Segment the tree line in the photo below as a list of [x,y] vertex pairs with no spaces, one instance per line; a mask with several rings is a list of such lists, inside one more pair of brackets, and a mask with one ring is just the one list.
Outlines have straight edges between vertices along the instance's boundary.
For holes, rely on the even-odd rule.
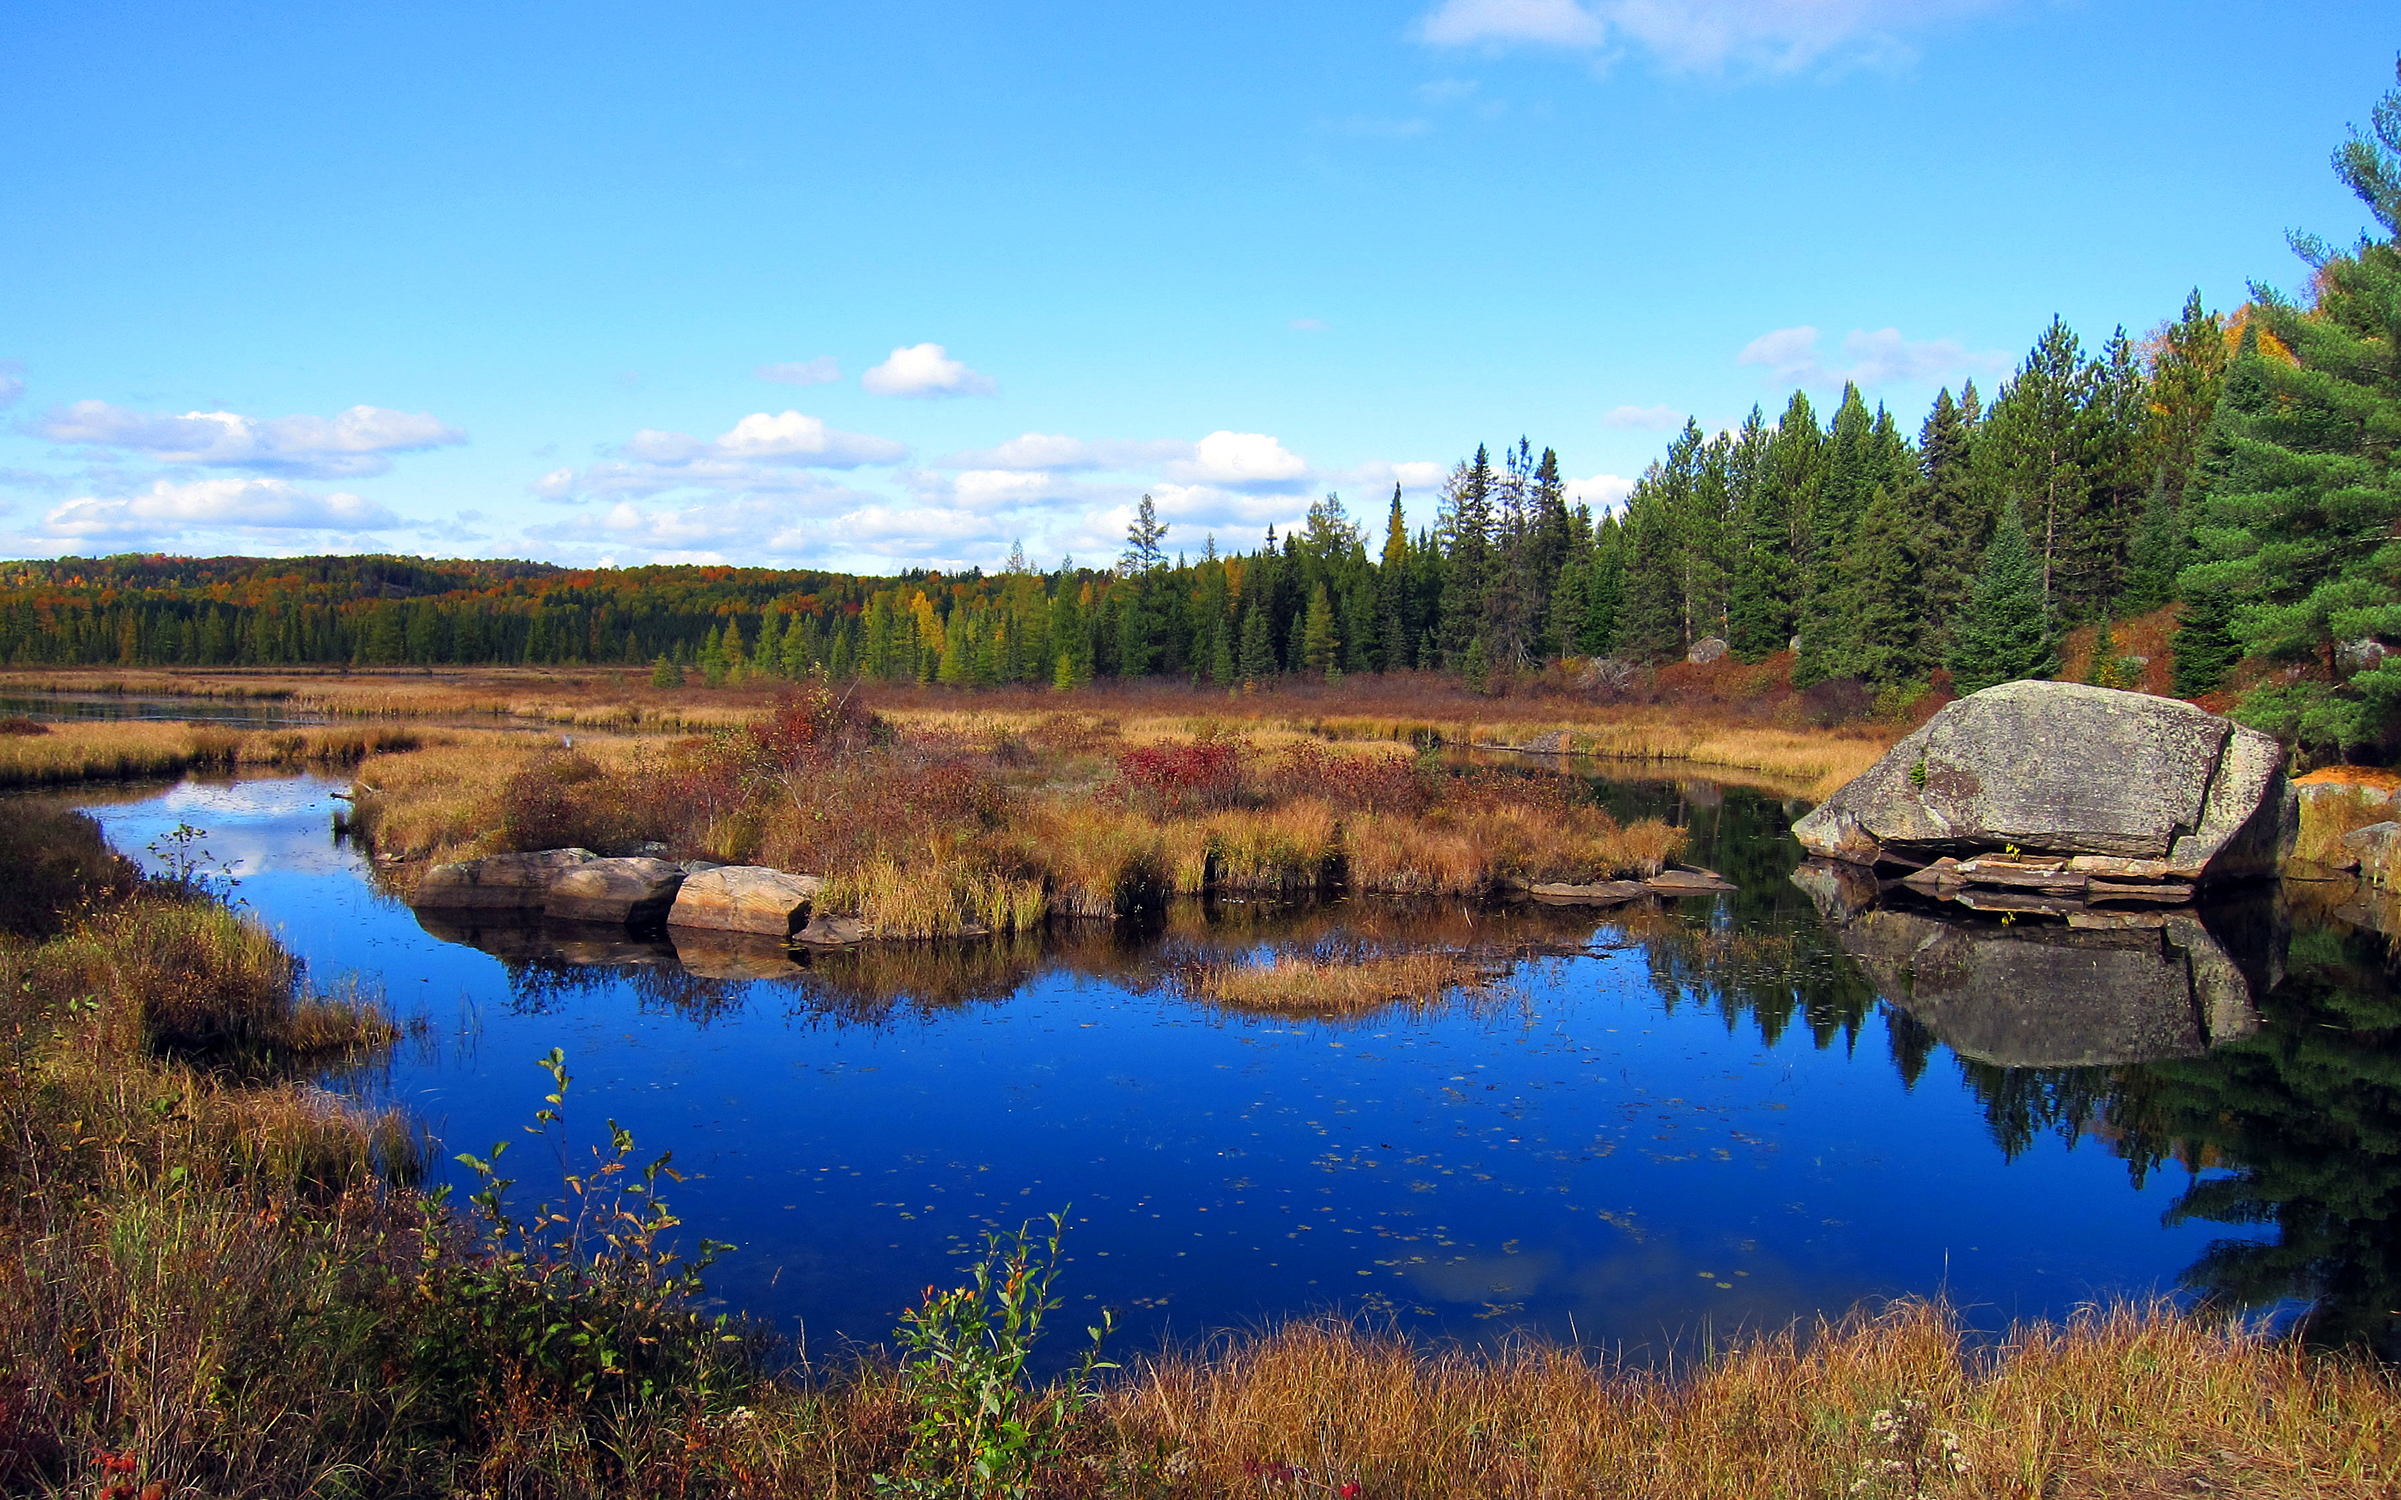
[[0,564],[0,662],[19,665],[646,664],[661,681],[807,673],[966,685],[1164,677],[1222,686],[1297,676],[1441,669],[1478,685],[1572,656],[1665,664],[1715,639],[1746,663],[1789,653],[1794,687],[1840,678],[1905,694],[1945,671],[1956,691],[2056,671],[2062,631],[2180,603],[2175,690],[2190,697],[2240,685],[2246,716],[2293,739],[2345,750],[2386,741],[2401,713],[2401,667],[2384,654],[2401,636],[2401,501],[2391,461],[2401,434],[2400,88],[2333,163],[2387,232],[2344,250],[2296,236],[2313,277],[2299,300],[2261,286],[2231,315],[2207,310],[2198,293],[2141,339],[2117,328],[2094,349],[2056,318],[1992,394],[1944,388],[1914,428],[1849,385],[1822,419],[1805,392],[1714,434],[1691,420],[1607,514],[1568,501],[1556,453],[1526,441],[1461,460],[1443,482],[1434,525],[1411,529],[1396,486],[1379,537],[1334,494],[1250,549],[1167,550],[1169,528],[1144,496],[1113,566],[1034,569],[1018,551],[1000,571],[884,576],[720,567],[562,568],[534,563],[371,557],[288,559],[125,557]]

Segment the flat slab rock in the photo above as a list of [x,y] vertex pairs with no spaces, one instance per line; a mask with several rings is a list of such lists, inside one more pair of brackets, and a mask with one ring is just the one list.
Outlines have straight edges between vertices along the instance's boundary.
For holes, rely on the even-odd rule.
[[552,884],[543,909],[548,917],[566,920],[618,923],[652,921],[665,917],[673,904],[678,890],[687,877],[681,867],[659,858],[635,857],[589,860],[560,875]]
[[2139,862],[2150,883],[2274,875],[2283,863],[2297,818],[2281,748],[2273,738],[2177,700],[2068,683],[2022,681],[1989,688],[1952,703],[1794,826],[1795,835],[1812,854],[1862,864],[1893,853],[1920,858],[2001,852]]
[[756,866],[713,866],[688,873],[677,892],[667,920],[671,927],[715,930],[784,938],[808,922],[811,903],[825,885],[821,877]]
[[504,910],[539,911],[545,906],[552,885],[563,874],[599,858],[591,851],[580,847],[536,852],[496,855],[481,859],[437,864],[425,869],[410,895],[411,906],[441,910]]

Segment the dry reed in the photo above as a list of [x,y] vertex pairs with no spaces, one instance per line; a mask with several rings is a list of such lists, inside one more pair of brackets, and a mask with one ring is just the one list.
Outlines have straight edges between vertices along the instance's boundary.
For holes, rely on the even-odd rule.
[[1374,1012],[1398,1003],[1431,1003],[1488,990],[1497,973],[1455,954],[1430,949],[1405,952],[1326,956],[1284,952],[1262,963],[1215,964],[1202,967],[1186,984],[1197,997],[1233,1008],[1276,1012],[1353,1016]]
[[2028,1325],[1997,1347],[1979,1349],[1947,1310],[1907,1301],[1876,1315],[1758,1339],[1683,1368],[1637,1369],[1564,1347],[1520,1339],[1488,1350],[1426,1347],[1339,1321],[1305,1322],[1139,1363],[1106,1401],[1124,1451],[1167,1451],[1183,1475],[1163,1493],[1357,1493],[1373,1497],[1642,1497],[1646,1500],[1757,1500],[1770,1496],[2084,1497],[2224,1493],[2264,1497],[2383,1497],[2392,1493],[2401,1434],[2401,1396],[2390,1374],[2158,1308],[2101,1310],[2060,1325]]

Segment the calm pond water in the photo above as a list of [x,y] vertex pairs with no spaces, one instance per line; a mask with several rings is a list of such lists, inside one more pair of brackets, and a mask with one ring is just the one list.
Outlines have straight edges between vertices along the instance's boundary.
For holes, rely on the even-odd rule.
[[[1224,905],[1174,912],[1153,930],[1063,927],[1039,939],[828,954],[806,967],[607,934],[433,928],[375,888],[359,855],[328,832],[336,783],[309,776],[175,785],[79,799],[129,854],[188,822],[319,980],[357,972],[425,1033],[339,1087],[411,1109],[449,1153],[519,1139],[508,1165],[531,1192],[550,1174],[521,1131],[545,1089],[534,1059],[556,1045],[569,1056],[571,1126],[593,1140],[612,1116],[690,1175],[670,1198],[691,1232],[739,1246],[710,1276],[719,1296],[817,1347],[882,1336],[928,1283],[949,1280],[985,1229],[1070,1205],[1068,1316],[1115,1306],[1135,1343],[1334,1306],[1383,1310],[1411,1329],[1478,1339],[1516,1328],[1656,1351],[1712,1330],[1765,1326],[1891,1294],[1944,1292],[1989,1325],[2124,1294],[2212,1292],[2394,1351],[2401,1271],[2401,1033],[2384,940],[2307,900],[2266,893],[2184,932],[2068,933],[2052,924],[1949,926],[1903,912],[1842,926],[1793,881],[1792,804],[1734,787],[1621,783],[1604,789],[1624,812],[1659,811],[1692,827],[1692,857],[1737,881],[1739,894],[1599,914],[1552,906]],[[1176,978],[1195,958],[1360,939],[1468,945],[1509,965],[1511,986],[1498,1000],[1340,1021],[1238,1015],[1187,999]],[[2214,932],[2217,973],[2246,972],[2251,1008],[2197,987]],[[1896,931],[1917,962],[1913,981],[1886,952]]]

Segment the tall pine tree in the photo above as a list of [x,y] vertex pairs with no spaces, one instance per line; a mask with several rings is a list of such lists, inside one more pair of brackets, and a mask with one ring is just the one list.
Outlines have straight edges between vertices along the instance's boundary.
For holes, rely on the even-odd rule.
[[2051,676],[2059,667],[2050,613],[2043,598],[2040,561],[2031,547],[2016,498],[2011,495],[1998,515],[1967,605],[1953,627],[1948,663],[1956,692],[1968,694],[2006,681]]

